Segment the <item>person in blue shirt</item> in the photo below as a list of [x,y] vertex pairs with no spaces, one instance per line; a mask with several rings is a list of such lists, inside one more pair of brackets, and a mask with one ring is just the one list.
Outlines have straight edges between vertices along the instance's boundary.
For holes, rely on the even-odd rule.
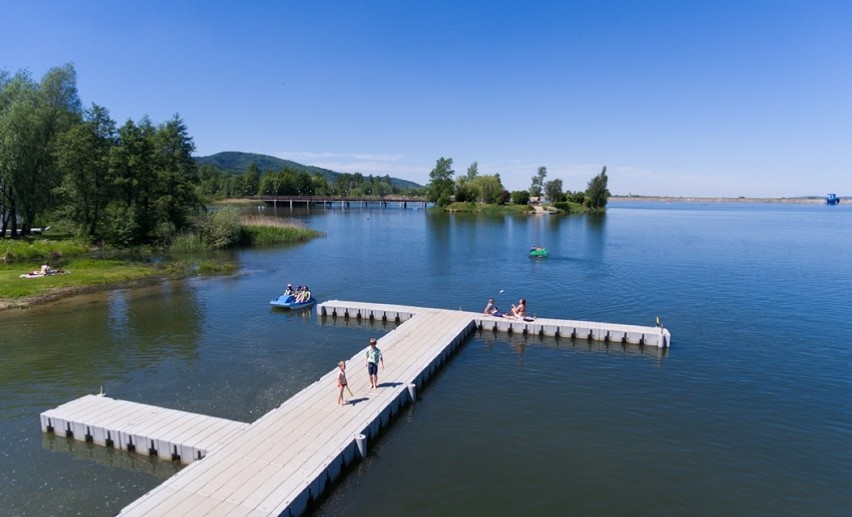
[[377,338],[371,338],[366,355],[368,372],[370,379],[371,389],[377,388],[377,375],[379,363],[381,363],[382,368],[384,368],[384,363],[382,354],[377,345]]

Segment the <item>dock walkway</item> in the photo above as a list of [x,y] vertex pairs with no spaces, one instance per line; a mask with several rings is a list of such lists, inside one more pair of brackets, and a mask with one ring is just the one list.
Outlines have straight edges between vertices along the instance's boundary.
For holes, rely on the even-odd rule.
[[[379,388],[370,391],[367,375],[350,375],[349,380],[354,396],[345,406],[337,406],[336,368],[251,424],[232,421],[95,396],[84,397],[42,413],[42,429],[78,439],[140,452],[193,463],[120,511],[122,516],[222,515],[237,516],[302,515],[346,468],[365,454],[368,442],[407,404],[416,399],[416,388],[424,384],[476,328],[575,337],[668,346],[670,337],[665,329],[558,320],[537,320],[530,322],[497,319],[472,312],[356,302],[329,301],[317,306],[318,318],[337,317],[395,321],[401,324],[378,341],[387,366],[379,372]],[[355,369],[363,367],[366,347],[348,360]]]
[[[237,437],[209,452],[204,460],[194,463],[124,509],[120,515],[133,516],[182,515],[299,515],[361,454],[358,441],[367,444],[411,398],[413,388],[426,380],[474,328],[469,314],[435,309],[418,309],[405,323],[379,340],[379,347],[388,358],[379,374],[379,388],[371,391],[365,375],[350,375],[350,387],[356,395],[353,401],[342,407],[336,405],[336,368],[252,424]],[[349,360],[360,369],[365,359],[363,350]]]

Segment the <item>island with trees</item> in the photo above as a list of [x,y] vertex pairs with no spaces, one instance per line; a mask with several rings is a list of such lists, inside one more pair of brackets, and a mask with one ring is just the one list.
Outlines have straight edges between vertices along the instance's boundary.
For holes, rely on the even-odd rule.
[[608,199],[611,195],[607,187],[608,180],[605,165],[600,173],[590,180],[585,191],[563,191],[563,183],[561,179],[546,181],[547,169],[543,166],[539,167],[536,174],[532,177],[530,190],[508,192],[503,186],[499,174],[487,175],[478,173],[478,162],[473,162],[468,168],[466,174],[454,178],[453,159],[443,157],[438,159],[429,176],[430,180],[426,188],[427,199],[443,210],[454,212],[492,212],[527,213],[544,211],[548,213],[592,213],[605,211]]

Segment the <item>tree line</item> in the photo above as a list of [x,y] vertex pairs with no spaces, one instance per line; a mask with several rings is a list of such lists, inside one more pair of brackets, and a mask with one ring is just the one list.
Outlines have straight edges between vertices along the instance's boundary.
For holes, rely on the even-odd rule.
[[16,238],[31,234],[34,228],[58,220],[70,223],[79,236],[91,242],[124,247],[141,244],[166,243],[195,223],[195,216],[204,211],[205,200],[259,195],[381,196],[404,193],[417,196],[423,193],[393,185],[390,176],[341,173],[330,180],[318,173],[313,175],[286,167],[262,172],[254,163],[239,175],[208,164],[199,167],[192,155],[196,147],[182,119],[177,115],[167,122],[156,125],[146,117],[138,121],[129,119],[119,127],[105,107],[93,104],[88,108],[83,107],[78,94],[74,67],[68,64],[48,71],[40,81],[35,81],[26,70],[13,74],[0,70],[0,237]]
[[195,187],[198,181],[198,169],[192,157],[195,146],[182,119],[177,115],[167,122],[156,125],[145,116],[137,122],[129,119],[119,128],[105,107],[94,104],[89,108],[83,108],[77,92],[76,73],[71,64],[49,70],[38,83],[24,70],[13,75],[0,70],[0,223],[1,235],[14,238],[29,234],[39,222],[60,219],[73,223],[79,235],[91,241],[124,246],[167,240],[189,225],[191,215],[203,207]]
[[393,185],[389,175],[382,176],[364,175],[360,173],[338,173],[331,181],[318,172],[312,175],[304,171],[285,166],[279,170],[269,170],[262,172],[256,164],[252,164],[241,174],[234,174],[205,163],[199,167],[199,190],[202,195],[214,199],[219,199],[261,195],[350,196],[383,196],[395,194],[421,195],[417,189],[408,189]]
[[591,211],[604,210],[611,195],[607,187],[608,179],[605,165],[600,173],[590,180],[585,191],[563,191],[563,183],[561,179],[545,180],[547,173],[546,166],[539,167],[536,174],[532,177],[530,189],[510,192],[503,187],[499,174],[489,175],[481,175],[478,171],[478,162],[473,162],[468,168],[466,174],[454,178],[453,159],[441,157],[437,160],[436,165],[430,173],[430,180],[426,187],[426,193],[428,200],[440,206],[446,206],[453,202],[478,202],[501,205],[509,203],[525,205],[533,198],[545,196],[551,204],[570,203],[578,204]]

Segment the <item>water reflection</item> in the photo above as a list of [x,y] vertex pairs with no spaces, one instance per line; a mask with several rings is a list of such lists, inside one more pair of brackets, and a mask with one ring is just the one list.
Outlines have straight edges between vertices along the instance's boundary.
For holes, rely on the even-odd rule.
[[155,456],[142,455],[110,447],[105,447],[45,432],[42,436],[42,448],[49,452],[69,455],[78,460],[93,461],[104,466],[148,474],[160,479],[166,479],[178,472],[185,466],[178,461],[164,461]]

